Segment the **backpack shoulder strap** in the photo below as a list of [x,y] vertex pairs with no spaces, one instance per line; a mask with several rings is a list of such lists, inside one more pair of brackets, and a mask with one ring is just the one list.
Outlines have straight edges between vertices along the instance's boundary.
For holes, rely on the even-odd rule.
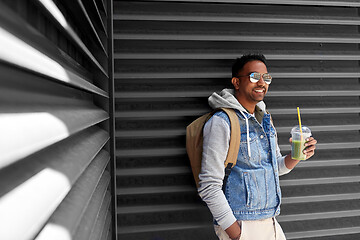
[[238,155],[240,145],[241,131],[238,117],[235,111],[235,110],[227,108],[222,108],[223,111],[229,116],[231,128],[230,137],[230,143],[228,153],[225,162],[225,167],[228,167],[229,163],[231,164],[230,167],[231,168],[236,165],[236,163]]
[[228,116],[230,120],[231,131],[230,134],[230,140],[228,152],[224,165],[225,165],[225,173],[223,181],[222,189],[225,194],[227,180],[230,174],[232,169],[236,164],[237,159],[240,145],[241,134],[240,123],[239,125],[239,120],[234,109],[231,109],[226,108],[222,109]]

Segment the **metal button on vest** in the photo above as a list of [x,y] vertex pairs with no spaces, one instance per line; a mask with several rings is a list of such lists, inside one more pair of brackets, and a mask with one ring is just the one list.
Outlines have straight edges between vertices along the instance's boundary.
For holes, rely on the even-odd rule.
[[260,138],[263,139],[265,137],[262,135],[260,135]]

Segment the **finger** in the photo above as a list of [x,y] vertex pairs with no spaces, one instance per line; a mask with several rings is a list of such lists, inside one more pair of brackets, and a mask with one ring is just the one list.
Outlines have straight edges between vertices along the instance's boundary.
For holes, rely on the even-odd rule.
[[305,139],[306,141],[307,142],[315,140],[313,137],[309,137]]
[[304,155],[306,155],[306,159],[308,159],[314,155],[316,153],[313,151],[309,151],[311,152],[308,152]]
[[315,151],[316,147],[317,146],[313,145],[311,146],[310,146],[304,149],[304,153],[311,152],[311,151]]
[[311,144],[306,145],[305,143],[305,149],[315,149],[316,148],[316,144],[310,145]]
[[292,138],[290,136],[289,141],[291,144],[292,142]]
[[304,154],[310,154],[314,155],[315,153],[316,146],[314,145],[309,147],[308,147],[304,149]]
[[317,144],[317,140],[313,139],[313,140],[306,142],[305,145],[306,146],[316,145]]

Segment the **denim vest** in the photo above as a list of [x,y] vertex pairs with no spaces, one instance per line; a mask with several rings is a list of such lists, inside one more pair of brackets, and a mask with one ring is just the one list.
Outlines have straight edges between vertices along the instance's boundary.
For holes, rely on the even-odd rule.
[[[250,158],[248,152],[247,131],[246,122],[244,116],[237,111],[241,129],[241,138],[240,147],[236,164],[233,168],[227,180],[224,193],[233,212],[237,220],[255,220],[264,219],[280,215],[281,189],[280,191],[278,164],[276,157],[276,147],[277,142],[276,131],[271,123],[270,114],[264,113],[261,125],[255,117],[245,112],[242,113],[248,118],[251,155]],[[223,118],[230,126],[230,122],[228,116],[221,111],[215,114]]]

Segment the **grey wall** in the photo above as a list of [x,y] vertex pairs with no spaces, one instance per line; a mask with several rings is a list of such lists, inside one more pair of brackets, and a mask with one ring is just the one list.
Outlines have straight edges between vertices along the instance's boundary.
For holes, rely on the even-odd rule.
[[279,219],[288,239],[358,239],[360,235],[360,190],[359,185],[360,137],[359,30],[359,1],[323,1],[283,1],[275,0],[259,1],[198,1],[192,0],[174,1],[159,1],[114,1],[114,25],[116,152],[117,173],[118,235],[120,239],[215,239],[211,224],[211,216],[197,196],[185,150],[185,127],[198,116],[208,111],[207,96],[213,92],[230,85],[232,61],[243,54],[254,51],[264,53],[270,62],[268,68],[274,77],[269,93],[265,100],[272,115],[279,134],[279,143],[284,155],[289,152],[288,138],[291,127],[297,124],[296,106],[301,108],[303,124],[309,126],[319,142],[315,157],[308,161],[300,163],[292,173],[281,178],[283,194],[282,214]]

